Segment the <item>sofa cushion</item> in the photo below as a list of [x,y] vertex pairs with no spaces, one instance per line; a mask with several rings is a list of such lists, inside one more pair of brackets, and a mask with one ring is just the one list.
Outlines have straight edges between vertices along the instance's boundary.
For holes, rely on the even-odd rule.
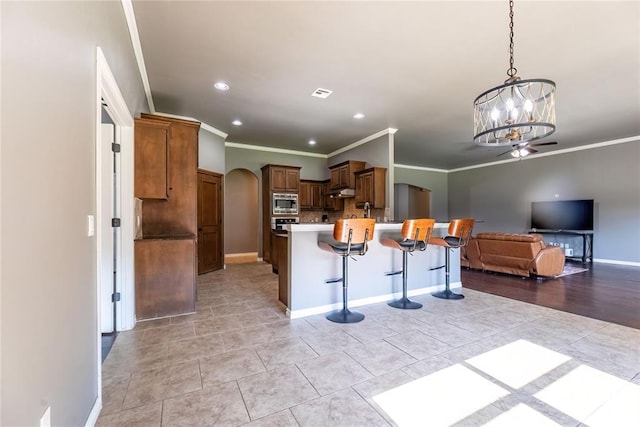
[[544,246],[541,242],[529,242],[513,240],[496,240],[477,238],[477,243],[480,250],[481,258],[483,262],[487,262],[486,259],[487,256],[495,255],[504,256],[512,258],[524,258],[530,260],[534,259],[537,254]]

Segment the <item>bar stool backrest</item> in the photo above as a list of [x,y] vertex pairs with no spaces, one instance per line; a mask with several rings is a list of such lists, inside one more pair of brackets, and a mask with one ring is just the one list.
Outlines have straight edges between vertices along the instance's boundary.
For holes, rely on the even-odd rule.
[[474,219],[464,218],[466,219],[455,219],[451,220],[448,230],[448,235],[458,238],[460,242],[459,246],[466,246],[471,236],[473,228],[475,221]]
[[338,219],[334,225],[333,238],[337,241],[344,243],[361,244],[371,240],[374,233],[375,219],[371,218],[353,218],[351,219]]
[[424,241],[426,242],[431,237],[432,233],[435,223],[435,219],[408,219],[403,222],[401,231],[402,237],[407,240]]

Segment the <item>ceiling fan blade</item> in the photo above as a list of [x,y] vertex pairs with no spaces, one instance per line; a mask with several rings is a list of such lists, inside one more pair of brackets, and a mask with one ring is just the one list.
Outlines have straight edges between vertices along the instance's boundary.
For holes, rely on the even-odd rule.
[[496,157],[499,157],[512,152],[514,150],[512,149],[509,150],[504,152],[497,155]]
[[548,142],[534,143],[528,145],[530,146],[543,146],[556,145],[559,143],[556,141],[550,141],[552,142]]
[[524,149],[526,149],[529,153],[529,154],[533,154],[538,152],[539,151],[532,148],[528,147]]

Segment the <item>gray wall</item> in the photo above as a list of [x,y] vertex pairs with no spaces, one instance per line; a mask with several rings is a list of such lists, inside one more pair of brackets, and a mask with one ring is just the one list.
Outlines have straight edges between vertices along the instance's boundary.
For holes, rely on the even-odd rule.
[[[392,135],[386,134],[380,137],[329,158],[327,164],[332,166],[348,160],[365,161],[368,167],[382,167],[387,169],[385,179],[386,183],[385,206],[390,208],[390,214],[393,218],[394,208],[394,181],[392,172],[393,160],[390,156],[392,150],[390,147]],[[350,212],[346,207],[352,204],[348,199],[345,203],[345,214]],[[372,215],[383,216],[378,212],[372,212]]]
[[395,166],[395,183],[401,183],[413,185],[431,190],[430,199],[430,205],[431,217],[436,219],[439,222],[449,222],[448,209],[448,174],[445,172],[412,169]]
[[[258,224],[262,224],[262,212],[260,207],[262,206],[261,194],[262,184],[262,173],[261,169],[264,165],[273,164],[301,167],[300,173],[301,179],[318,180],[324,180],[329,178],[329,172],[326,158],[314,157],[299,155],[247,149],[231,147],[226,147],[226,172],[236,169],[246,169],[254,173],[258,178],[260,200],[258,204],[258,216],[259,220]],[[259,227],[258,239],[259,245],[259,256],[262,256],[262,227]],[[225,191],[225,211],[229,213],[229,205],[226,200],[234,196],[229,191]]]
[[557,200],[595,199],[595,210],[594,257],[599,259],[635,262],[640,262],[640,159],[640,141],[627,143],[543,157],[537,157],[515,162],[449,173],[449,210],[451,217],[471,216],[481,221],[474,229],[474,233],[488,231],[523,232],[529,230],[531,202],[553,200]]
[[1,14],[2,112],[1,203],[2,207],[1,230],[1,335],[2,405],[1,426],[36,426],[45,409],[50,404],[53,426],[84,426],[97,396],[97,326],[96,243],[94,237],[87,237],[87,214],[95,214],[96,46],[101,46],[131,112],[146,110],[146,102],[122,8],[121,2],[0,2]]
[[333,166],[339,163],[350,160],[364,161],[372,166],[389,168],[389,135],[385,134],[385,135],[336,155],[329,158],[327,162],[328,166]]
[[224,253],[229,254],[258,252],[260,230],[258,213],[260,212],[260,194],[257,176],[245,169],[235,169],[225,174],[225,195],[224,206],[224,240]]
[[269,164],[274,164],[301,167],[301,179],[316,180],[324,180],[329,178],[329,172],[327,166],[327,159],[318,157],[274,152],[230,147],[226,147],[226,171],[241,168],[247,169],[255,173],[261,182],[262,166]]
[[198,161],[198,167],[206,170],[224,174],[225,170],[225,142],[223,138],[208,131],[201,128],[199,132]]

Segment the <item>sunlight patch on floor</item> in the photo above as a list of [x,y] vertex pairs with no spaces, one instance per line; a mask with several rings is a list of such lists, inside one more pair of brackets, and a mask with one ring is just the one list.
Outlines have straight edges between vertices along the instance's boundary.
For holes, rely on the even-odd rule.
[[498,416],[483,426],[484,427],[558,427],[560,425],[537,411],[524,404],[520,403],[511,409]]
[[591,427],[606,427],[615,426],[620,427],[633,426],[637,427],[640,426],[640,386],[635,384],[627,383],[621,390],[614,395],[610,397],[607,401],[585,420],[585,424]]
[[457,364],[377,395],[372,398],[399,426],[408,426],[423,425],[427,419],[430,426],[450,425],[463,419],[488,405],[509,394],[509,392],[484,378],[466,367]]
[[525,340],[519,340],[466,360],[467,363],[497,379],[511,387],[517,389],[547,373],[571,359],[569,357]]
[[[628,382],[614,376],[584,365],[581,365],[534,395],[538,399],[582,422],[606,402],[612,400],[612,395],[623,389]],[[636,418],[638,404],[633,405]],[[627,412],[633,407],[626,407]],[[638,425],[637,417],[635,425]],[[607,425],[613,425],[610,421]]]

